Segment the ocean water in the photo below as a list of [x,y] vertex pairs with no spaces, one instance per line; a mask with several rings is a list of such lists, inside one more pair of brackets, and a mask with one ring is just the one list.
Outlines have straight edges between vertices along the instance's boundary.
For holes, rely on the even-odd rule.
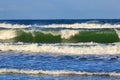
[[118,19],[106,19],[96,20],[89,19],[87,20],[0,20],[0,80],[119,80],[120,78],[120,24],[120,20]]

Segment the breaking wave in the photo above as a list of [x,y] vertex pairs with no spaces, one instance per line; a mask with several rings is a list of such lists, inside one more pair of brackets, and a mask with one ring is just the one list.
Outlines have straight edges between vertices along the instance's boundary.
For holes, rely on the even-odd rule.
[[27,28],[31,26],[29,25],[24,25],[16,24],[4,23],[0,23],[0,28],[10,28],[14,29],[15,28]]
[[91,43],[67,43],[59,44],[61,43],[51,44],[47,44],[31,43],[1,43],[0,46],[0,50],[3,51],[14,51],[23,52],[38,53],[50,53],[62,55],[81,55],[92,54],[101,55],[108,54],[113,55],[120,54],[120,43],[105,44]]
[[62,70],[31,70],[17,69],[13,69],[1,68],[0,70],[0,74],[19,74],[34,75],[46,75],[61,76],[70,76],[71,74],[71,76],[75,75],[76,77],[76,75],[81,76],[104,76],[119,77],[120,75],[120,73],[118,72],[86,72],[76,71]]
[[120,25],[118,24],[113,24],[115,25],[109,24],[103,24],[89,23],[76,23],[74,24],[58,24],[60,25],[55,24],[42,26],[42,27],[47,28],[78,28],[76,29],[83,28],[89,28],[87,29],[91,28],[89,29],[102,28],[120,28]]
[[82,29],[86,28],[90,29],[94,29],[98,28],[99,29],[104,28],[102,29],[107,28],[120,28],[120,24],[111,24],[107,23],[103,24],[95,23],[81,23],[67,24],[54,24],[42,25],[36,24],[28,25],[20,24],[16,24],[4,23],[0,23],[0,28],[13,28],[11,29],[16,28],[67,28],[74,29],[78,29],[82,28]]
[[13,30],[9,29],[11,30],[0,30],[0,42],[26,42],[37,43],[35,42],[39,43],[37,42],[42,43],[72,43],[87,42],[92,42],[105,43],[109,43],[118,42],[120,41],[119,37],[120,38],[119,30],[113,30],[115,29],[107,30],[33,30],[17,29]]

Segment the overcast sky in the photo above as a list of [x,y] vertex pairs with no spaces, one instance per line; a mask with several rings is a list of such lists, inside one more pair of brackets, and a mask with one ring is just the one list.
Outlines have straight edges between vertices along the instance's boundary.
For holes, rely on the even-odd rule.
[[120,19],[120,0],[0,0],[0,19],[97,19],[95,18],[104,19]]

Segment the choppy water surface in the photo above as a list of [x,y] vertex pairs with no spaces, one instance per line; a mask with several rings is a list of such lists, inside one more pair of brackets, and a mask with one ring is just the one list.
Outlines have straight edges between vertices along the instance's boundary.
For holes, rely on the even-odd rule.
[[[110,74],[113,72],[115,72],[115,74],[119,74],[120,72],[120,67],[119,69],[120,63],[120,55],[81,55],[77,56],[71,55],[58,55],[45,53],[41,54],[32,54],[20,52],[0,52],[0,73],[1,73],[0,78],[5,79],[24,79],[22,80],[31,79],[37,79],[35,80],[44,79],[42,80],[51,79],[70,80],[77,79],[75,80],[84,79],[95,79],[99,80],[104,79],[102,80],[113,79],[119,79],[120,75],[114,76],[114,73],[113,76],[105,75],[101,75],[103,76],[97,75],[98,76],[93,75],[87,76],[88,73],[84,75],[78,75],[74,74],[70,75],[71,74],[65,75],[64,76],[64,72],[65,70],[70,71],[77,71],[94,73],[96,72],[100,74],[102,72]],[[28,74],[20,74],[20,72],[14,74],[14,72],[3,74],[1,69],[3,69],[3,68],[7,70],[15,69],[20,70],[28,70],[28,72],[31,70],[33,70],[34,73],[34,70],[43,70],[43,72],[47,70],[50,71],[52,71],[47,74],[48,75],[44,74],[34,74],[36,75]],[[59,74],[57,75],[51,74],[53,75],[49,74],[56,71],[54,70],[63,71],[63,75]],[[36,71],[35,73],[37,73]]]
[[120,77],[110,77],[102,76],[104,77],[94,76],[41,76],[27,75],[12,75],[8,74],[10,75],[0,75],[0,78],[4,80],[119,80],[120,78]]

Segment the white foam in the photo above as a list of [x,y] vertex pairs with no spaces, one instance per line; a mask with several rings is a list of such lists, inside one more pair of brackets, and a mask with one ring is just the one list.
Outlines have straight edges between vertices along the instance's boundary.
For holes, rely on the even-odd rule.
[[15,30],[0,30],[0,40],[4,40],[11,39],[15,38],[17,35]]
[[49,75],[62,76],[60,75],[65,76],[70,75],[68,76],[72,75],[85,76],[115,76],[113,77],[118,76],[120,76],[120,73],[112,72],[85,72],[77,71],[63,70],[32,70],[18,69],[13,69],[1,68],[0,70],[0,74],[21,74],[34,75]]
[[68,39],[73,36],[79,33],[79,30],[61,30],[61,38],[64,39]]
[[85,44],[86,45],[82,44],[84,45],[78,45],[76,42],[77,46],[73,45],[75,46],[71,46],[67,45],[69,46],[62,44],[58,45],[48,44],[41,44],[40,47],[37,43],[35,44],[14,44],[6,43],[8,44],[4,43],[1,43],[0,46],[0,50],[3,51],[18,51],[27,52],[38,53],[42,53],[46,52],[47,53],[51,53],[63,55],[65,54],[70,55],[79,55],[90,54],[94,54],[98,55],[102,54],[100,55],[106,54],[110,54],[114,55],[116,54],[120,54],[120,43],[117,43],[113,45],[110,44],[106,45],[96,44],[98,45],[93,45],[93,44],[88,46]]
[[27,25],[21,24],[23,25],[17,24],[4,23],[0,23],[0,27],[3,28],[26,28],[33,27],[46,28],[71,28],[75,29],[80,28],[86,28],[90,29],[94,28],[92,29],[97,28],[120,28],[120,24],[111,24],[105,23],[107,24],[92,23],[81,23],[67,24],[57,24],[43,25],[39,25],[35,24],[31,25]]
[[0,23],[0,28],[26,28],[30,27],[30,25],[26,25],[14,24],[4,23]]
[[76,28],[74,29],[79,28],[89,28],[87,29],[91,28],[89,29],[96,28],[120,28],[120,24],[115,24],[111,25],[113,24],[109,24],[105,23],[107,24],[103,24],[89,23],[76,23],[74,24],[55,24],[42,26],[40,27],[49,28]]
[[46,34],[51,34],[55,36],[58,35],[62,34],[59,32],[61,31],[51,31],[53,30],[49,31],[50,30],[46,31],[38,30],[38,31],[43,33]]

